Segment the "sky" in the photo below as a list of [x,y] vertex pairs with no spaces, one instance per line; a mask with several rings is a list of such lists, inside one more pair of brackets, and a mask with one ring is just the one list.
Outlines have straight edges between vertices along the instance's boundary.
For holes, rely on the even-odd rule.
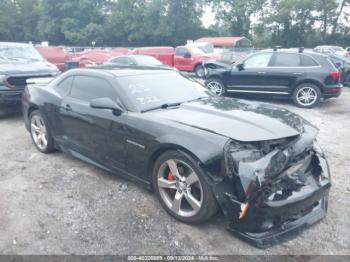
[[210,6],[207,6],[205,9],[204,14],[202,18],[203,25],[207,28],[211,25],[215,23],[215,15]]

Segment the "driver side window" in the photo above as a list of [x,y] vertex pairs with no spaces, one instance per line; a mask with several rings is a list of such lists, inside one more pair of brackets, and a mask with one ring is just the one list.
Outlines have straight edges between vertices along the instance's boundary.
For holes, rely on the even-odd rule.
[[116,96],[112,86],[106,81],[102,79],[96,77],[84,76],[75,76],[71,91],[70,96],[77,99],[89,102],[90,101],[97,98],[103,98],[107,97],[115,100]]
[[272,56],[272,53],[262,53],[260,54],[254,55],[246,59],[244,63],[244,67],[247,68],[264,68],[268,67],[270,61]]
[[177,48],[176,51],[176,56],[178,56],[185,57],[185,56],[188,52],[189,51],[185,48]]

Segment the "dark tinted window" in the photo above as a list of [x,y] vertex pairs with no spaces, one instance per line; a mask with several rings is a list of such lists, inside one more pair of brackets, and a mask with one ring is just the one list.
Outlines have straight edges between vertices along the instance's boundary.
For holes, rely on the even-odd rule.
[[317,66],[319,65],[314,59],[309,56],[305,55],[301,55],[301,58],[302,66]]
[[127,65],[127,61],[126,57],[119,57],[112,59],[111,62],[125,65],[126,63]]
[[188,54],[188,50],[185,48],[177,48],[176,51],[176,56],[180,56],[184,57],[187,52]]
[[271,66],[280,67],[297,67],[301,65],[300,56],[299,54],[278,53],[277,53],[276,55],[274,64]]
[[85,76],[75,76],[74,78],[74,82],[71,91],[71,97],[73,97],[79,99],[88,101],[93,99],[107,97],[114,99],[115,97],[113,90],[113,89],[108,82],[102,79],[93,77]]
[[73,77],[69,77],[65,79],[58,84],[55,89],[61,96],[63,96],[67,95],[70,91],[72,85],[73,79]]

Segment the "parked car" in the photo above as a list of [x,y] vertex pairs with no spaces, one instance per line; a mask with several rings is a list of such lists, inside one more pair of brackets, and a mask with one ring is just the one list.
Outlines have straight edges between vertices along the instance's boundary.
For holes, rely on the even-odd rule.
[[54,65],[46,61],[36,50],[32,45],[19,43],[14,43],[0,42],[0,113],[3,114],[14,108],[20,108],[21,96],[26,84],[27,79],[41,77],[51,77],[59,74],[58,68]]
[[117,66],[122,67],[138,66],[141,67],[150,67],[169,68],[173,68],[169,66],[164,64],[155,58],[151,56],[141,55],[125,55],[123,56],[119,56],[111,58],[111,59],[104,64],[105,65]]
[[337,97],[341,94],[342,86],[340,82],[341,74],[326,55],[310,52],[300,52],[292,50],[268,50],[252,54],[242,61],[237,63],[233,66],[228,65],[224,67],[216,69],[212,69],[208,66],[206,72],[206,87],[220,96],[228,94],[248,95],[270,97],[287,98],[292,99],[295,104],[300,107],[309,108],[316,106],[323,97],[325,99],[333,97]]
[[338,55],[332,54],[334,55],[330,55],[330,58],[331,60],[338,69],[340,70],[341,74],[341,82],[345,85],[350,86],[350,58]]
[[53,64],[56,65],[58,69],[62,72],[66,71],[65,64],[66,62],[71,60],[71,55],[70,53],[66,51],[64,47],[59,47],[51,46],[47,47],[39,46],[35,48],[37,49],[37,51],[48,61]]
[[97,50],[94,49],[90,50],[86,50],[80,53],[76,53],[72,54],[72,61],[78,62],[79,67],[90,67],[103,64],[104,63],[114,56],[107,50],[95,49]]
[[210,59],[204,62],[203,63],[204,68],[205,72],[205,76],[207,73],[209,68],[210,69],[228,68],[230,67],[234,64],[241,61],[246,57],[244,54],[238,53],[221,53],[223,54],[218,54],[219,56],[219,58],[214,59]]
[[331,55],[329,54],[345,55],[346,53],[345,49],[343,47],[339,46],[332,46],[322,45],[314,48],[315,53],[316,52]]
[[197,77],[204,77],[204,71],[203,62],[211,58],[213,55],[204,53],[201,49],[193,46],[180,46],[175,48],[169,47],[151,47],[137,48],[133,50],[133,54],[140,54],[152,56],[156,58],[162,62],[177,69],[181,71],[194,72]]
[[198,83],[173,70],[155,69],[73,69],[63,74],[44,87],[33,85],[27,87],[22,99],[25,124],[37,149],[45,154],[57,149],[110,172],[119,174],[154,190],[165,210],[172,216],[185,223],[196,224],[207,221],[221,208],[226,218],[230,230],[242,238],[259,247],[265,247],[289,238],[325,217],[330,184],[330,175],[326,159],[316,142],[317,128],[296,114],[271,105],[215,96]]

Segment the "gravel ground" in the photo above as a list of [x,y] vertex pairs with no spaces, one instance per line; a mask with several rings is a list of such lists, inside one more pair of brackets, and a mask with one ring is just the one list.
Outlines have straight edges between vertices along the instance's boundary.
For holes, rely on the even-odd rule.
[[343,95],[338,99],[332,99],[324,102],[317,108],[310,110],[299,109],[288,103],[274,102],[300,114],[320,128],[319,140],[328,157],[332,173],[333,185],[330,195],[328,215],[323,221],[315,225],[293,240],[265,250],[259,250],[240,240],[226,231],[223,217],[220,213],[212,221],[200,226],[190,226],[176,221],[163,210],[153,194],[127,181],[60,153],[44,155],[36,151],[24,126],[20,116],[12,116],[0,121],[0,254],[211,254],[215,255],[232,254],[293,254],[297,255],[328,254],[350,254],[350,221],[349,217],[350,189],[350,155],[350,89],[345,89]]

